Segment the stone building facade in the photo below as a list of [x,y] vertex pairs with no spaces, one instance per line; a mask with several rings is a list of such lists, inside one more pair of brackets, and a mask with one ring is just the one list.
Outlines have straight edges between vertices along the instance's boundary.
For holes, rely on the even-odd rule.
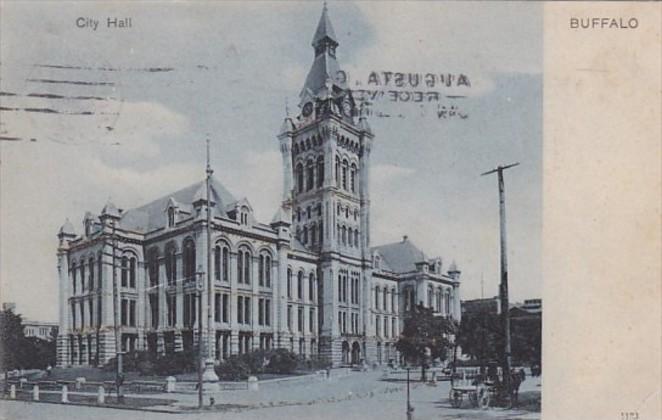
[[[122,351],[145,350],[158,354],[193,350],[200,339],[215,360],[256,349],[287,348],[305,357],[320,357],[337,365],[364,362],[382,363],[399,358],[394,346],[409,308],[420,302],[434,308],[439,315],[460,318],[459,272],[453,263],[445,272],[440,258],[428,258],[406,237],[396,243],[372,247],[370,239],[370,156],[375,136],[338,72],[336,38],[325,7],[313,39],[314,61],[301,92],[298,116],[285,118],[277,137],[283,161],[283,201],[270,224],[256,220],[248,199],[237,199],[212,176],[208,189],[204,180],[134,209],[122,210],[109,201],[98,215],[86,213],[80,235],[68,221],[58,230],[59,311],[58,366],[101,365],[116,355],[118,342]],[[198,336],[198,323],[202,323],[202,334]]]

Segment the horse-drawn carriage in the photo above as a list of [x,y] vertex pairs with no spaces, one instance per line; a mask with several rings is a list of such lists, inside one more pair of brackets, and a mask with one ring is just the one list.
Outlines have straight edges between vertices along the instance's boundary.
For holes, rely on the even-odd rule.
[[451,374],[451,388],[449,394],[449,401],[454,408],[460,408],[466,398],[474,407],[479,407],[483,409],[487,409],[493,399],[496,390],[494,384],[485,380],[484,376],[480,372],[480,368],[459,368]]
[[512,371],[510,377],[510,397],[504,385],[502,368],[490,364],[485,374],[481,373],[481,369],[477,367],[459,367],[452,372],[451,379],[451,388],[449,394],[449,400],[452,406],[460,409],[465,399],[469,401],[472,406],[486,409],[491,405],[498,405],[505,404],[509,406],[516,403],[520,384],[523,380],[523,375],[518,372]]

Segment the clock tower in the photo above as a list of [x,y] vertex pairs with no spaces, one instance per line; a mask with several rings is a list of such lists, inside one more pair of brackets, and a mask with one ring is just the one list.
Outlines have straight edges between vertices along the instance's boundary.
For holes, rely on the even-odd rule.
[[299,96],[298,115],[285,118],[278,137],[283,160],[284,180],[283,205],[292,215],[292,249],[302,249],[315,255],[318,260],[320,354],[334,364],[357,363],[367,354],[372,354],[368,340],[371,319],[368,314],[371,271],[370,234],[369,162],[373,136],[365,117],[358,109],[336,59],[338,43],[325,5],[312,41],[314,60]]

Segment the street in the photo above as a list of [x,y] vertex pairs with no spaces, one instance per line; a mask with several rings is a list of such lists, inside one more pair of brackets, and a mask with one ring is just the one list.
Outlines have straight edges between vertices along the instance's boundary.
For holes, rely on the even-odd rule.
[[[334,382],[321,382],[302,384],[279,385],[273,388],[265,387],[256,393],[247,391],[232,391],[218,395],[217,404],[229,403],[246,406],[240,409],[192,413],[170,414],[129,410],[12,401],[0,400],[0,419],[14,420],[47,418],[52,419],[91,419],[104,420],[133,418],[138,419],[161,419],[165,417],[195,419],[221,418],[234,420],[263,419],[286,419],[297,418],[341,420],[366,419],[404,419],[406,415],[406,384],[380,381],[375,373],[353,374]],[[411,403],[414,408],[414,418],[425,419],[540,419],[540,413],[496,408],[483,411],[471,408],[453,409],[447,402],[449,382],[440,382],[436,386],[414,383],[411,389]],[[539,390],[540,378],[530,378],[524,382],[522,392]],[[185,395],[181,401],[181,406],[191,406],[194,400],[193,395]],[[328,395],[329,390],[336,402],[319,401],[318,395]],[[282,404],[282,406],[255,408],[260,403],[264,404],[268,400],[275,405]],[[345,397],[341,398],[336,392],[341,388],[350,389]],[[360,391],[373,389],[367,392]]]

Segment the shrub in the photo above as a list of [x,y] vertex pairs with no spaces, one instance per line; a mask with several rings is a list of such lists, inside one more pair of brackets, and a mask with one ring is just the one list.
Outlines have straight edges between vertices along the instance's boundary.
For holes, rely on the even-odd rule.
[[285,349],[277,349],[272,351],[269,358],[269,362],[265,370],[270,373],[285,374],[293,373],[297,367],[298,363],[298,357],[290,351]]
[[196,371],[197,361],[197,354],[193,354],[189,352],[176,352],[157,357],[154,362],[155,368],[155,373],[162,376],[167,376]]
[[246,361],[244,355],[240,355],[238,356],[232,356],[225,360],[218,366],[215,369],[217,375],[223,380],[235,381],[244,380],[252,373],[249,365]]

